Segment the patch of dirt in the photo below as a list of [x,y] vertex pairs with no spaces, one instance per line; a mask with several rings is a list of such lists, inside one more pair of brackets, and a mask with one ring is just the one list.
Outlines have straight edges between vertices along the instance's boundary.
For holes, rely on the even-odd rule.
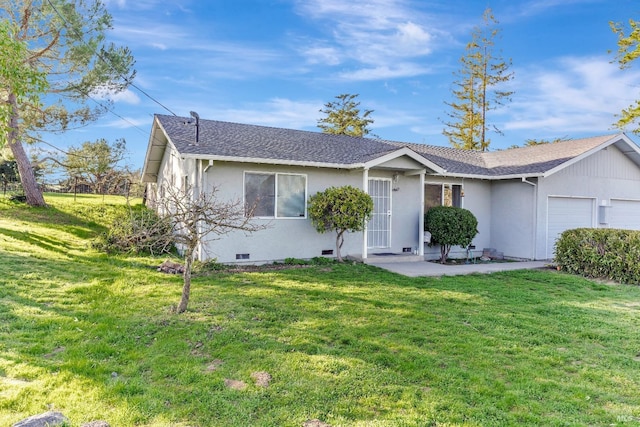
[[205,372],[212,372],[216,371],[219,367],[223,365],[224,362],[223,361],[219,359],[216,359],[209,363],[205,369]]
[[330,427],[332,426],[328,424],[321,421],[317,419],[312,419],[314,420],[307,420],[307,421],[303,423],[303,427]]
[[507,259],[492,259],[485,261],[480,259],[470,260],[468,264],[467,263],[467,258],[463,259],[447,259],[445,264],[440,263],[440,260],[430,260],[430,262],[442,265],[453,266],[465,265],[481,264],[481,265],[488,264],[494,264],[507,263],[518,262],[513,260]]
[[265,388],[268,387],[272,379],[271,375],[269,373],[265,372],[252,372],[251,377],[254,381],[256,385],[257,386]]
[[64,346],[61,346],[56,348],[49,353],[44,355],[43,357],[48,359],[53,357],[58,354],[66,350]]
[[245,389],[246,389],[247,385],[245,382],[237,380],[229,379],[225,379],[224,382],[225,386],[232,389],[241,391]]

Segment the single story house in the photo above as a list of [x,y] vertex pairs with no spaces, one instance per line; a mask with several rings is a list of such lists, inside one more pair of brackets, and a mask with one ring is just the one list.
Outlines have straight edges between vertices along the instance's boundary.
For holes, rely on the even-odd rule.
[[[414,259],[437,258],[440,250],[425,243],[422,214],[436,204],[458,206],[471,210],[478,220],[478,234],[472,243],[477,249],[493,248],[514,259],[544,260],[553,258],[555,240],[563,230],[579,227],[602,227],[640,229],[640,148],[623,133],[492,152],[479,152],[436,146],[357,138],[340,135],[162,115],[155,115],[143,169],[143,181],[148,183],[148,199],[151,204],[163,195],[166,186],[192,187],[196,194],[216,188],[218,197],[250,204],[259,200],[254,219],[269,227],[249,235],[239,231],[229,234],[222,239],[203,243],[198,253],[200,259],[214,258],[223,263],[245,262],[262,263],[289,258],[308,258],[334,255],[335,233],[320,234],[312,227],[306,208],[310,196],[329,187],[351,185],[367,191],[374,199],[374,211],[365,231],[347,235],[341,253],[366,260],[393,253],[414,255]],[[456,248],[450,256],[466,257],[466,248]]]

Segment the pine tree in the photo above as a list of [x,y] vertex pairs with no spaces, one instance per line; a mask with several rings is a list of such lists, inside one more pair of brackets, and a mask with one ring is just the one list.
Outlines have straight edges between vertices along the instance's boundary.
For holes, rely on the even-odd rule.
[[500,31],[497,27],[498,22],[493,15],[490,9],[486,9],[483,15],[483,25],[474,29],[472,33],[472,39],[466,46],[466,53],[460,58],[461,68],[454,75],[458,77],[452,94],[456,101],[445,102],[452,110],[447,114],[451,120],[444,123],[446,127],[442,133],[449,138],[450,143],[453,147],[473,150],[486,151],[491,143],[487,133],[490,129],[500,134],[502,133],[495,125],[490,125],[488,119],[488,112],[495,109],[509,101],[513,92],[499,89],[501,85],[513,79],[514,74],[508,71],[512,61],[505,61],[495,49],[495,39]]
[[359,96],[358,94],[342,94],[335,97],[338,101],[325,103],[325,109],[319,111],[327,116],[318,120],[318,127],[322,129],[323,133],[347,135],[357,137],[364,137],[370,133],[368,126],[374,121],[369,117],[373,110],[365,110],[362,116],[359,107],[360,103],[353,100]]

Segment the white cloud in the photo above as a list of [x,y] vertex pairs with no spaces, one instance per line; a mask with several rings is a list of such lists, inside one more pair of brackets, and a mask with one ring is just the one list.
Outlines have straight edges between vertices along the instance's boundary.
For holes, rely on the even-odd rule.
[[419,64],[409,63],[400,63],[398,64],[391,64],[370,68],[363,68],[353,71],[346,71],[338,74],[341,79],[352,81],[364,81],[390,79],[404,77],[409,77],[427,74],[430,70],[426,67],[420,66]]
[[324,64],[332,66],[337,65],[341,63],[341,55],[339,51],[335,47],[329,46],[313,46],[303,49],[304,56],[306,56],[308,64]]
[[178,107],[178,111],[196,110],[201,116],[209,119],[225,121],[295,129],[307,129],[315,127],[319,112],[323,105],[322,101],[305,100],[299,101],[283,98],[273,98],[264,102],[243,104],[240,108],[213,108],[208,104],[195,105],[191,103],[184,108]]
[[640,94],[640,72],[629,70],[621,71],[605,57],[569,57],[554,61],[549,67],[542,69],[538,68],[517,71],[516,81],[520,82],[517,87],[513,102],[504,109],[511,117],[503,126],[503,130],[520,130],[545,131],[564,135],[570,132],[598,132],[603,133],[609,130],[615,120],[615,115],[632,103]]
[[133,105],[137,105],[140,103],[140,99],[138,95],[130,89],[126,89],[120,92],[115,93],[103,88],[95,90],[92,94],[92,97],[99,100],[110,100],[114,102],[121,102],[127,104]]
[[118,118],[105,123],[101,124],[101,127],[116,129],[121,129],[140,128],[144,130],[149,127],[150,121],[148,117],[142,118],[137,118],[122,116],[122,118]]
[[562,7],[569,7],[574,8],[584,4],[599,2],[599,0],[531,0],[512,6],[518,11],[514,14],[521,17],[526,17],[544,14],[549,12],[550,9],[554,9]]
[[[424,61],[424,57],[432,53],[444,32],[428,22],[434,21],[431,17],[410,6],[408,2],[401,0],[374,0],[368,1],[318,0],[300,1],[296,4],[300,14],[324,26],[325,40],[308,42],[310,46],[299,49],[310,63],[317,63],[318,46],[323,46],[326,52],[331,52],[331,61],[326,65],[333,65],[354,63],[354,71],[340,73],[339,77],[351,80],[365,80],[413,76],[426,73],[427,67],[417,64]],[[396,66],[399,61],[402,65]]]

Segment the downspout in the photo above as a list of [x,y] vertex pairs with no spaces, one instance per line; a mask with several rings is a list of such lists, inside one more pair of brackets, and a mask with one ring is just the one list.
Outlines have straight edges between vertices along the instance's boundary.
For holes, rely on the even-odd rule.
[[531,260],[536,260],[537,238],[537,232],[536,232],[538,225],[537,215],[538,193],[538,187],[537,183],[532,182],[528,181],[526,177],[521,177],[522,182],[533,186],[534,188],[533,218],[532,231],[532,239],[533,243],[532,254]]
[[[363,262],[368,256],[368,221],[365,225],[363,232],[363,239],[362,256]],[[369,169],[365,168],[363,171],[363,190],[368,194],[368,176]]]
[[424,169],[420,174],[420,203],[419,230],[418,239],[419,237],[418,251],[418,255],[424,257],[424,204],[425,182],[425,175],[426,173]]
[[[203,193],[206,192],[206,174],[209,169],[213,166],[213,160],[210,159],[208,164],[204,168],[204,160],[197,160],[197,172],[199,176],[199,193]],[[200,262],[204,262],[204,242],[201,241],[198,248],[198,258]],[[199,227],[203,227],[200,224]]]

